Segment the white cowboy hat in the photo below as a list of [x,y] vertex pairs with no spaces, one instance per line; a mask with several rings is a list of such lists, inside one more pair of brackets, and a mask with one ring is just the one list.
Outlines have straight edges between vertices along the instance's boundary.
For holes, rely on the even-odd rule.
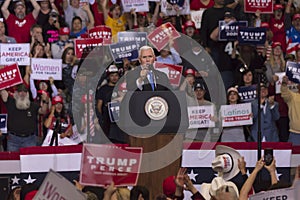
[[241,158],[241,155],[234,149],[227,146],[221,145],[217,145],[215,151],[215,156],[216,156],[212,163],[212,167],[214,171],[221,173],[224,180],[229,180],[236,176],[239,172],[238,163],[238,159]]
[[224,186],[228,186],[230,188],[226,189],[229,190],[224,192],[228,192],[232,193],[238,197],[239,197],[239,192],[237,187],[234,183],[230,181],[226,181],[221,177],[215,177],[210,184],[206,183],[203,183],[201,186],[200,192],[203,197],[207,200],[210,200],[212,196],[216,196],[217,192],[220,188]]

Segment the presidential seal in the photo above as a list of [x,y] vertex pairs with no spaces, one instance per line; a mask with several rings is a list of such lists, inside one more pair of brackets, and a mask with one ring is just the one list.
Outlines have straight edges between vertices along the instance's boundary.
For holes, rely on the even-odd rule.
[[168,113],[168,105],[166,101],[166,100],[161,97],[156,96],[151,98],[146,102],[145,107],[145,111],[148,117],[153,120],[160,120],[166,117]]

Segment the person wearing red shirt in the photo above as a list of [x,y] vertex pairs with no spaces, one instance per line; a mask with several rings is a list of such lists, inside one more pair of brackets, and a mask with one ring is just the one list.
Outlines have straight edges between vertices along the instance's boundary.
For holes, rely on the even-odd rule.
[[26,7],[24,2],[23,1],[19,1],[14,4],[14,13],[16,14],[11,14],[8,8],[11,1],[12,0],[5,0],[1,9],[3,16],[6,21],[7,26],[8,30],[8,35],[15,38],[18,43],[26,43],[30,42],[30,29],[32,25],[36,23],[36,19],[39,13],[40,9],[40,7],[36,0],[30,0],[34,9],[33,10],[32,12],[26,15]]
[[206,9],[212,7],[213,7],[214,3],[214,1],[212,0],[191,0],[190,3],[190,10],[195,10]]

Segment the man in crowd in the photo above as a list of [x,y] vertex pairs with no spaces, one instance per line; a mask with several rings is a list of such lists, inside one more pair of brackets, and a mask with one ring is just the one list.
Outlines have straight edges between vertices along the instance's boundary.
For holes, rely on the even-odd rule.
[[47,108],[48,108],[49,100],[46,95],[42,96],[42,101],[41,106],[36,103],[31,102],[29,98],[28,88],[23,84],[19,85],[17,90],[12,97],[6,90],[1,90],[0,93],[2,99],[7,109],[8,113],[8,132],[7,151],[19,151],[20,148],[25,147],[36,146],[36,138],[35,133],[37,129],[37,118],[38,114],[46,114]]
[[293,145],[300,145],[300,123],[299,125],[300,117],[300,108],[299,104],[300,100],[300,84],[297,85],[298,89],[298,93],[293,92],[289,89],[287,85],[288,81],[288,77],[284,76],[282,81],[281,90],[281,95],[285,102],[287,103],[288,107],[288,113],[290,121],[290,132],[289,139],[288,141],[293,143]]
[[164,90],[168,90],[168,88],[171,88],[169,81],[169,80],[166,74],[157,70],[155,70],[153,65],[155,60],[155,56],[154,51],[151,47],[147,46],[144,46],[140,48],[139,52],[139,56],[140,66],[135,69],[135,70],[129,72],[127,76],[127,89],[130,91],[136,91],[134,90],[143,91],[151,91]]
[[40,7],[36,0],[30,0],[34,9],[33,10],[32,12],[27,15],[26,14],[26,7],[24,2],[22,1],[18,1],[14,3],[14,10],[15,14],[11,14],[8,8],[11,1],[12,0],[5,0],[1,8],[2,13],[7,25],[8,31],[8,35],[15,38],[18,43],[26,43],[30,42],[30,29],[32,25],[36,23],[36,19],[39,13],[40,9]]

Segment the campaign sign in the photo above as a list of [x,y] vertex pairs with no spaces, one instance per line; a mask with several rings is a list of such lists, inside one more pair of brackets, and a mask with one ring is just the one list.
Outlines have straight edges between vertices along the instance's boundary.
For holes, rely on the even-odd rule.
[[289,60],[286,64],[286,76],[288,76],[288,79],[293,82],[299,84],[300,82],[300,64],[295,62],[291,62]]
[[170,84],[173,86],[177,87],[179,86],[182,74],[183,66],[179,65],[175,65],[163,63],[155,62],[154,67],[156,69],[160,71],[165,73],[168,76]]
[[38,191],[34,197],[33,200],[52,200],[56,199],[63,200],[79,200],[86,199],[86,198],[85,194],[76,188],[73,183],[72,183],[65,178],[51,169],[50,170],[47,174],[41,186],[40,186]]
[[282,189],[272,190],[260,192],[256,194],[250,196],[249,199],[250,200],[273,200],[271,199],[278,200],[295,200],[298,198],[295,198],[295,189],[293,188],[286,188]]
[[75,39],[75,54],[78,59],[82,58],[83,56],[88,54],[95,48],[104,45],[104,39],[102,38],[95,39],[91,38],[86,38],[84,39]]
[[242,103],[243,102],[249,102],[255,99],[256,97],[256,85],[253,85],[249,86],[244,86],[238,87],[238,92]]
[[83,143],[83,149],[81,162],[80,179],[80,183],[84,185],[99,186],[103,186],[110,185],[112,181],[115,183],[115,186],[131,186],[136,185],[138,178],[142,157],[142,147],[120,147],[113,145],[100,145]]
[[0,129],[2,133],[7,133],[7,114],[0,114]]
[[8,66],[7,66],[1,69],[0,70],[0,90],[2,90],[13,86],[16,85],[23,83],[23,80],[19,70],[19,68],[17,64],[13,64]]
[[119,121],[120,109],[120,103],[118,102],[108,102],[108,107],[110,120],[111,122],[115,122]]
[[23,44],[11,43],[1,43],[0,46],[1,55],[0,64],[3,65],[13,64],[14,63],[18,63],[18,65],[30,65],[30,44],[28,43]]
[[147,45],[147,33],[145,32],[129,32],[125,31],[127,32],[119,32],[117,33],[118,41],[119,42],[136,41],[136,42],[138,46],[139,49],[141,47]]
[[157,50],[160,51],[168,44],[170,39],[174,39],[173,40],[179,37],[180,37],[180,35],[170,22],[163,24],[150,33],[147,37],[148,39]]
[[88,33],[89,38],[98,39],[100,38],[111,39],[112,35],[111,30],[109,27],[102,25],[101,26],[97,26],[89,30]]
[[248,22],[246,21],[238,21],[226,23],[225,21],[219,21],[219,40],[222,41],[233,41],[237,40],[238,33],[239,27],[246,27],[248,26]]
[[201,27],[202,16],[205,9],[199,9],[201,10],[193,11],[194,10],[190,11],[191,16],[191,20],[195,23],[196,29],[200,29]]
[[258,11],[259,9],[260,13],[273,13],[273,1],[271,0],[245,0],[244,3],[244,12],[249,13],[254,13]]
[[122,4],[123,11],[125,12],[129,12],[132,10],[130,9],[135,9],[135,12],[148,12],[149,10],[148,0],[121,0]]
[[179,14],[182,15],[189,15],[190,13],[190,1],[186,0],[187,1],[184,1],[182,6],[169,4],[167,0],[161,0],[161,11],[164,15],[169,16],[176,16],[177,14],[177,12],[175,6],[180,7]]
[[[58,146],[75,145],[76,145],[80,142],[77,142],[67,137],[62,138],[61,139],[60,134],[58,134]],[[53,130],[49,129],[49,131],[48,131],[46,136],[43,142],[42,146],[50,146],[51,140],[53,136]]]
[[50,76],[51,77],[55,80],[62,80],[62,59],[56,59],[36,58],[32,58],[31,61],[31,69],[32,73],[31,74],[31,78],[35,80],[48,80]]
[[[285,72],[280,72],[282,73],[275,73],[275,76],[276,74],[279,78],[277,82],[276,80],[275,86],[275,90],[276,94],[280,94],[281,92],[282,78],[284,78],[282,77],[286,75]],[[287,85],[290,90],[294,92],[298,92],[298,90],[297,85],[299,84],[296,84],[290,81],[289,80]]]
[[123,42],[115,43],[110,45],[110,51],[113,58],[116,63],[122,63],[124,58],[126,58],[130,61],[134,61],[138,59],[138,46],[136,41],[126,41],[128,42]]
[[238,37],[237,37],[239,44],[244,44],[257,45],[261,45],[265,44],[266,38],[266,28],[254,27],[240,27],[238,33]]
[[212,106],[188,106],[188,110],[189,126],[188,128],[190,129],[195,128],[202,128],[215,127],[215,122],[210,119],[214,116],[214,106],[210,105]]
[[243,104],[223,105],[222,105],[220,109],[220,113],[222,118],[222,126],[224,127],[241,126],[245,125],[249,125],[253,124],[252,118],[251,115],[252,111],[251,107],[251,103],[243,103]]

